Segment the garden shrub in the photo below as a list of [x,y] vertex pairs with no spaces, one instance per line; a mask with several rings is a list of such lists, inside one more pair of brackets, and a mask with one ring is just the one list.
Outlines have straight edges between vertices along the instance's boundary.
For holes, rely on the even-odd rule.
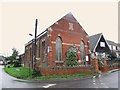
[[18,61],[14,61],[13,65],[14,63],[14,67],[20,67],[21,65],[22,64]]
[[78,57],[76,53],[72,51],[67,51],[66,56],[66,63],[65,61],[66,66],[73,66],[78,64],[78,60],[77,62],[78,58]]

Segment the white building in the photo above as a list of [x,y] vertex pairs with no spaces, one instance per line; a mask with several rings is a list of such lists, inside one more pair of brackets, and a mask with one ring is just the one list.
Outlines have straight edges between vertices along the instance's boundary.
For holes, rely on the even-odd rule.
[[120,45],[112,41],[108,40],[106,40],[108,43],[110,50],[116,53],[116,54],[118,58],[120,55]]

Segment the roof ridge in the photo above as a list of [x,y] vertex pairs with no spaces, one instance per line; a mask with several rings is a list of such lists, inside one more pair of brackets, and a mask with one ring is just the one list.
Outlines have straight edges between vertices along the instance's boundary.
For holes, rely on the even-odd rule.
[[100,35],[103,33],[99,33],[97,34],[92,35],[89,37]]

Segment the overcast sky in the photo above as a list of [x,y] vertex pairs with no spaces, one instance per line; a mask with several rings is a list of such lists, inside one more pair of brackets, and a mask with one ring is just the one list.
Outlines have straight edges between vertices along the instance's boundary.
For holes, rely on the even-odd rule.
[[38,34],[43,31],[58,20],[68,13],[71,12],[82,26],[89,35],[89,36],[100,33],[102,32],[105,38],[106,39],[118,42],[118,3],[116,2],[81,2],[77,3],[73,2],[69,3],[65,2],[61,3],[47,3],[40,3],[30,2],[32,3],[24,2],[16,2],[18,3],[12,2],[5,2],[0,5],[1,9],[0,15],[1,19],[0,24],[1,25],[0,30],[0,46],[1,44],[0,50],[0,54],[9,55],[12,53],[12,48],[16,48],[20,53],[20,54],[24,52],[24,45],[33,37],[29,36],[29,32],[30,33],[34,34],[34,25],[36,17],[38,20]]

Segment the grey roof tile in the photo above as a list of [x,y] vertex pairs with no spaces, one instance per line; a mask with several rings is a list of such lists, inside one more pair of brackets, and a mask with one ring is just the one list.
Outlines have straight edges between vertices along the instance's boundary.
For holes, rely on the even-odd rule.
[[118,46],[118,44],[112,41],[108,40],[106,40],[108,44],[114,46]]
[[102,33],[98,33],[100,34],[93,35],[89,37],[90,45],[90,50],[93,51],[100,37]]

